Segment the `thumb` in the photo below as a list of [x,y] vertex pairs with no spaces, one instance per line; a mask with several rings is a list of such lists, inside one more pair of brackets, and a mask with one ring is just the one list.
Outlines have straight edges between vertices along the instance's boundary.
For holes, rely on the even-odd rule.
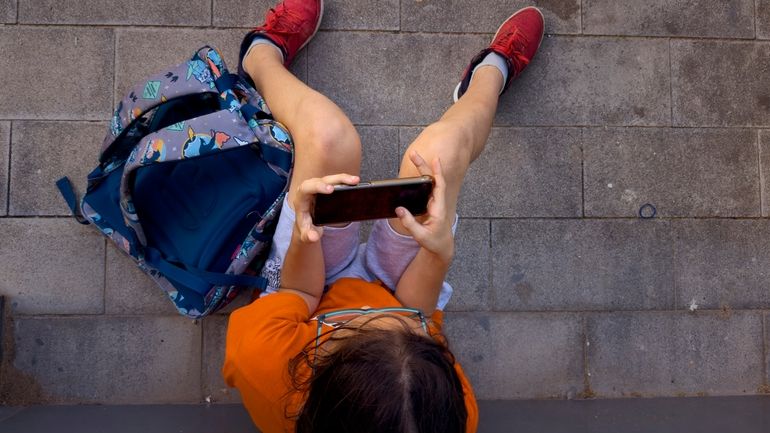
[[321,238],[323,234],[322,229],[321,227],[314,227],[312,226],[307,230],[306,235],[306,241],[312,243],[318,242]]
[[314,226],[311,218],[303,213],[298,213],[297,216],[298,217],[297,226],[300,232],[300,239],[304,242],[314,243],[320,240],[323,234],[323,228]]
[[416,221],[414,217],[406,208],[402,207],[398,207],[396,210],[396,214],[404,227],[408,230],[413,237],[416,237],[417,232],[422,229],[422,225]]

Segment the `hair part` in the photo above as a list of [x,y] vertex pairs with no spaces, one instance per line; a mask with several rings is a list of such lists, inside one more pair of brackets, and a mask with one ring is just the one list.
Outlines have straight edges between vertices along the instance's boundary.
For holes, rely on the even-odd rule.
[[[383,329],[365,326],[383,315],[371,319],[359,328],[346,328],[353,332],[343,337],[337,337],[334,331],[321,346],[333,341],[337,344],[333,351],[316,350],[314,341],[291,361],[289,368],[295,390],[308,396],[297,415],[296,433],[352,432],[361,433],[397,432],[410,433],[445,432],[465,433],[467,415],[462,384],[454,366],[455,361],[442,336],[436,341],[433,337],[415,333],[404,319],[403,328]],[[301,374],[303,370],[312,373]]]

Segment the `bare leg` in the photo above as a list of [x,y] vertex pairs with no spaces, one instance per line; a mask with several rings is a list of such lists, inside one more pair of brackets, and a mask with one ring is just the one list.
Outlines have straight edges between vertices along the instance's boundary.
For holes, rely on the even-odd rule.
[[[484,67],[477,70],[469,87],[463,96],[443,115],[439,121],[428,126],[409,146],[400,167],[399,177],[411,177],[420,175],[407,155],[414,150],[429,163],[436,157],[440,158],[444,175],[447,183],[447,214],[451,216],[456,213],[457,201],[464,176],[469,166],[480,154],[484,149],[494,118],[497,107],[499,93],[503,83],[503,77],[500,71],[493,67]],[[392,227],[401,234],[409,234],[398,219],[394,218],[389,220]]]
[[[295,163],[291,183],[298,186],[305,179],[339,173],[360,175],[361,145],[359,136],[351,122],[338,106],[318,92],[305,85],[285,68],[276,49],[266,45],[256,45],[244,60],[244,67],[277,120],[287,126],[295,143]],[[288,199],[291,204],[296,193],[296,188],[291,188]]]

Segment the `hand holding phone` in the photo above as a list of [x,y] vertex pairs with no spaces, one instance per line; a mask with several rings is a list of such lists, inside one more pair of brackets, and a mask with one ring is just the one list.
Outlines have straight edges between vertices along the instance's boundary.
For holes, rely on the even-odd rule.
[[[434,179],[434,187],[432,195],[427,207],[427,214],[417,220],[407,209],[402,207],[397,209],[397,215],[404,230],[415,239],[422,248],[434,254],[446,263],[450,263],[454,253],[454,239],[452,228],[455,217],[454,207],[447,207],[447,185],[443,173],[442,165],[439,158],[434,158],[430,165],[415,151],[411,151],[408,156],[421,175],[432,175]],[[400,230],[394,225],[397,231]]]
[[427,206],[433,190],[434,182],[433,177],[428,175],[418,177],[393,179],[362,182],[356,185],[337,185],[330,194],[317,194],[311,214],[314,225],[325,225],[357,221],[397,217],[396,209],[400,207],[406,208],[413,215],[424,215],[427,211]]
[[[447,262],[451,261],[454,251],[454,241],[451,228],[454,220],[454,208],[447,209],[447,190],[440,159],[436,158],[429,165],[416,151],[410,151],[409,158],[422,176],[414,179],[421,179],[426,176],[432,178],[432,191],[426,195],[427,213],[418,220],[406,206],[396,206],[394,216],[398,218],[397,224],[393,226],[398,231],[410,235],[424,248]],[[317,199],[334,193],[334,185],[344,185],[353,186],[358,185],[359,177],[346,174],[338,174],[323,177],[307,179],[298,187],[293,203],[297,218],[295,224],[303,242],[317,242],[323,234],[323,227],[313,219]],[[416,214],[423,213],[422,209],[417,209]],[[428,183],[424,181],[416,183]]]
[[296,215],[295,227],[299,232],[301,242],[308,242],[312,243],[320,240],[323,233],[323,228],[316,226],[312,220],[311,214],[316,195],[329,194],[333,191],[333,185],[340,184],[355,185],[359,183],[359,177],[346,174],[338,174],[322,177],[324,178],[312,178],[304,180],[297,188],[295,195],[292,202]]

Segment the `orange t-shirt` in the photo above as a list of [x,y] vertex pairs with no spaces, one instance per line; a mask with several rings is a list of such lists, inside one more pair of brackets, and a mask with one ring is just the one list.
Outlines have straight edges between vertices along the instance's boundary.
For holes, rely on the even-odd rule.
[[[292,392],[291,380],[288,370],[289,361],[302,351],[308,343],[316,338],[317,322],[311,321],[306,302],[298,295],[291,293],[276,293],[261,298],[233,312],[230,317],[227,333],[223,373],[226,383],[240,391],[243,403],[257,427],[264,433],[295,432],[295,421],[286,415],[296,414],[301,406],[300,395]],[[313,316],[340,309],[369,307],[376,308],[402,306],[389,290],[380,285],[353,278],[343,278],[334,283],[323,297]],[[455,367],[462,383],[468,415],[467,432],[472,433],[476,432],[478,421],[478,408],[471,386],[460,365],[456,363]],[[442,312],[438,310],[431,316],[436,329],[440,331],[442,320]]]

